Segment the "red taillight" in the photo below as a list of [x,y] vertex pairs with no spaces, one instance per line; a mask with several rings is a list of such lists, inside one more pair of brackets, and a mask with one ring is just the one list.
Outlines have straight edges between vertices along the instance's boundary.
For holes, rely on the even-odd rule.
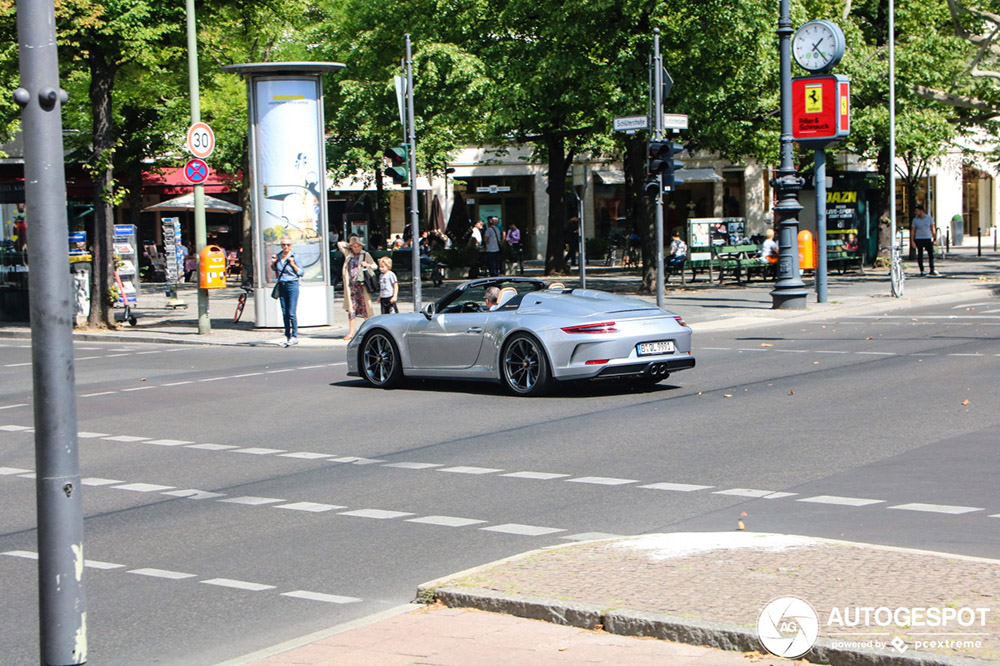
[[675,315],[674,318],[680,326],[688,327],[687,326],[687,325],[681,316],[679,316]]
[[615,322],[607,322],[566,327],[562,328],[563,331],[570,334],[591,334],[614,333],[619,330],[615,327]]
[[585,362],[585,365],[596,365],[605,364],[609,362],[609,359],[597,359],[593,360],[589,360]]

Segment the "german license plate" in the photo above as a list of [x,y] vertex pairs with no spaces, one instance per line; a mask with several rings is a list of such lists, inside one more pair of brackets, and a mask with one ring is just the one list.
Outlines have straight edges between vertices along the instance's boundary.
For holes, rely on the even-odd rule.
[[640,343],[637,346],[637,354],[640,356],[673,353],[675,350],[674,342],[669,340],[665,341],[660,341]]

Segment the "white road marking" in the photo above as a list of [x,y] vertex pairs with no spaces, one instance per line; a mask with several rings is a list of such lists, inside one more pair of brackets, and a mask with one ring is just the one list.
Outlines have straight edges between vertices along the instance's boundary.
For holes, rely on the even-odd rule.
[[495,473],[504,471],[501,469],[466,466],[457,466],[455,467],[451,467],[435,470],[442,472],[449,472],[453,473],[478,475]]
[[700,349],[704,351],[705,350],[720,350],[720,351],[724,350],[726,351],[731,350],[731,348],[725,347],[701,347]]
[[18,475],[19,478],[36,479],[36,473],[34,472],[31,472],[27,473]]
[[801,498],[795,501],[803,502],[860,507],[885,502],[884,500],[824,495],[805,498]]
[[768,349],[764,348],[739,348],[741,349],[737,349],[737,351],[742,352],[764,352],[769,351]]
[[224,578],[215,578],[199,581],[199,583],[237,589],[241,589],[251,591],[261,591],[271,589],[275,589],[275,586],[248,582]]
[[127,573],[166,579],[177,580],[196,577],[196,574],[191,574],[167,570],[148,568],[142,568],[138,569],[130,570]]
[[128,388],[120,390],[123,392],[130,392],[146,390],[157,388],[154,386],[145,386],[141,387]]
[[33,363],[31,362],[26,362],[22,363],[7,364],[3,367],[11,368],[18,367],[29,366]]
[[306,452],[293,452],[289,453],[285,453],[279,454],[279,457],[287,457],[301,459],[310,459],[308,460],[327,458],[331,457],[332,454]]
[[322,512],[346,508],[345,506],[332,505],[310,502],[298,502],[287,504],[274,506],[273,508],[312,512]]
[[774,492],[764,496],[763,499],[771,500],[776,499],[780,499],[797,495],[799,494],[797,493],[781,492]]
[[84,564],[87,567],[104,570],[108,570],[120,568],[124,568],[126,565],[122,564],[112,563],[93,560],[85,560]]
[[302,366],[297,368],[298,370],[302,370],[315,369],[326,367],[325,365],[321,364],[320,365],[316,365]]
[[501,524],[501,525],[479,528],[480,530],[530,536],[539,536],[567,531],[563,529],[519,524]]
[[80,395],[80,397],[94,397],[114,394],[118,391],[103,391],[105,392],[100,392]]
[[264,373],[260,372],[250,372],[252,373],[248,373],[237,375],[233,375],[232,378],[242,378],[261,375]]
[[848,354],[851,352],[845,351],[838,351],[824,350],[820,350],[813,353],[822,354]]
[[195,383],[192,381],[179,381],[177,382],[167,383],[160,385],[164,387],[169,387],[190,384]]
[[393,468],[410,469],[416,470],[440,467],[444,465],[430,463],[408,462],[401,462],[397,463],[389,463],[381,466]]
[[423,524],[429,524],[450,527],[462,527],[477,524],[482,524],[488,521],[481,520],[447,516],[433,515],[416,518],[406,519],[406,522],[411,522]]
[[283,450],[260,447],[251,447],[249,448],[237,448],[230,451],[230,452],[256,455],[267,455],[281,453],[285,453],[287,450]]
[[953,309],[957,309],[977,307],[994,305],[996,302],[980,302],[976,303],[962,304],[951,307]]
[[106,433],[88,432],[78,432],[77,434],[78,438],[104,438],[110,435]]
[[20,558],[38,560],[38,553],[36,552],[24,551],[17,550],[5,552],[0,554]]
[[116,486],[113,486],[114,489],[126,490],[138,492],[158,492],[170,490],[174,488],[173,486],[160,485],[147,483],[130,483]]
[[808,350],[792,349],[775,349],[774,351],[778,352],[787,353],[808,353]]
[[626,535],[597,532],[587,532],[570,535],[562,536],[558,538],[573,541],[587,541],[603,539],[617,538],[621,538]]
[[204,499],[213,499],[219,497],[224,497],[225,493],[221,493],[192,489],[185,489],[183,490],[176,490],[164,492],[162,494],[170,496],[199,500]]
[[27,426],[13,425],[4,425],[0,426],[0,430],[7,431],[15,432],[20,431],[25,431],[31,428]]
[[979,353],[951,353],[947,356],[962,357],[979,357],[984,355]]
[[0,406],[0,410],[3,410],[24,407],[29,405],[26,403],[20,403],[18,404],[14,404],[2,406]]
[[228,503],[241,504],[255,506],[270,504],[288,501],[283,499],[248,496],[243,496],[218,500],[219,502]]
[[894,356],[898,354],[891,352],[866,351],[858,351],[854,354],[865,355],[877,355]]
[[342,604],[353,603],[361,601],[361,599],[352,597],[326,594],[299,590],[280,594],[283,596],[323,602]]
[[81,483],[86,486],[100,486],[124,484],[125,480],[119,480],[96,477],[81,478]]
[[240,448],[234,445],[228,445],[209,443],[205,443],[203,444],[196,444],[186,445],[185,448],[199,449],[203,450],[218,451]]
[[226,376],[220,376],[218,377],[213,377],[196,380],[199,382],[211,382],[230,378]]
[[569,474],[547,473],[541,472],[524,471],[520,472],[511,473],[499,475],[505,477],[541,480],[550,480],[560,478],[565,478],[570,476]]
[[0,467],[0,475],[14,475],[26,473],[32,470],[27,469],[8,467]]
[[750,489],[742,488],[731,489],[718,491],[714,491],[713,494],[717,494],[737,496],[757,498],[762,498],[775,492],[771,490]]
[[282,369],[272,370],[266,371],[266,374],[275,374],[280,373],[291,372],[295,370],[295,368],[285,368],[287,369]]
[[337,515],[387,520],[415,514],[414,513],[374,509],[363,509],[338,513]]
[[375,464],[384,462],[384,460],[378,459],[372,459],[361,457],[348,456],[346,457],[333,458],[329,461],[341,463],[347,463],[359,465]]
[[164,446],[177,446],[184,445],[193,444],[193,442],[184,440],[162,439],[155,440],[151,440],[144,443],[149,444]]
[[632,479],[627,479],[606,477],[586,476],[587,477],[582,477],[567,479],[567,482],[614,486],[636,483],[639,481]]
[[899,505],[888,507],[890,509],[927,512],[956,515],[986,510],[982,508],[963,506],[943,505],[920,503],[909,503],[907,504]]
[[640,486],[640,488],[660,490],[664,490],[682,492],[689,492],[709,489],[715,486],[689,484],[669,483],[654,483],[646,485]]
[[135,442],[146,441],[150,439],[149,437],[144,437],[125,435],[118,435],[116,436],[110,436],[102,438],[102,439],[110,441],[114,441],[130,443]]

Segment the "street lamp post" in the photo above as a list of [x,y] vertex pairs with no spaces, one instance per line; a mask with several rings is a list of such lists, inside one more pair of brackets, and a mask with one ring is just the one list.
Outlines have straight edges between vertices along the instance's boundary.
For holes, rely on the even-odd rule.
[[798,213],[802,208],[798,201],[798,192],[804,185],[803,179],[797,175],[793,160],[791,82],[791,37],[793,30],[790,17],[789,0],[780,0],[780,14],[777,33],[780,40],[781,114],[781,160],[776,179],[771,181],[779,200],[775,207],[778,217],[779,252],[777,281],[771,293],[773,309],[805,309],[807,293],[800,273],[798,255]]

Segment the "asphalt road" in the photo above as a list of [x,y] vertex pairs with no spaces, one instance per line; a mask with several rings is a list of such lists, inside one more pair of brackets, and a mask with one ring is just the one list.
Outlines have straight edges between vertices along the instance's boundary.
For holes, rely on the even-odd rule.
[[[509,555],[569,540],[662,531],[734,529],[741,518],[748,529],[814,535],[1000,558],[1000,500],[996,492],[1000,414],[996,383],[1000,361],[1000,312],[990,304],[957,303],[882,316],[779,325],[729,332],[695,332],[698,367],[645,392],[608,384],[565,387],[546,399],[514,399],[492,384],[416,383],[392,392],[374,390],[346,375],[341,350],[230,348],[83,342],[76,344],[78,414],[86,523],[86,576],[91,664],[212,664],[412,600],[418,583]],[[26,341],[0,340],[0,597],[0,664],[37,663],[36,546],[29,349]]]

